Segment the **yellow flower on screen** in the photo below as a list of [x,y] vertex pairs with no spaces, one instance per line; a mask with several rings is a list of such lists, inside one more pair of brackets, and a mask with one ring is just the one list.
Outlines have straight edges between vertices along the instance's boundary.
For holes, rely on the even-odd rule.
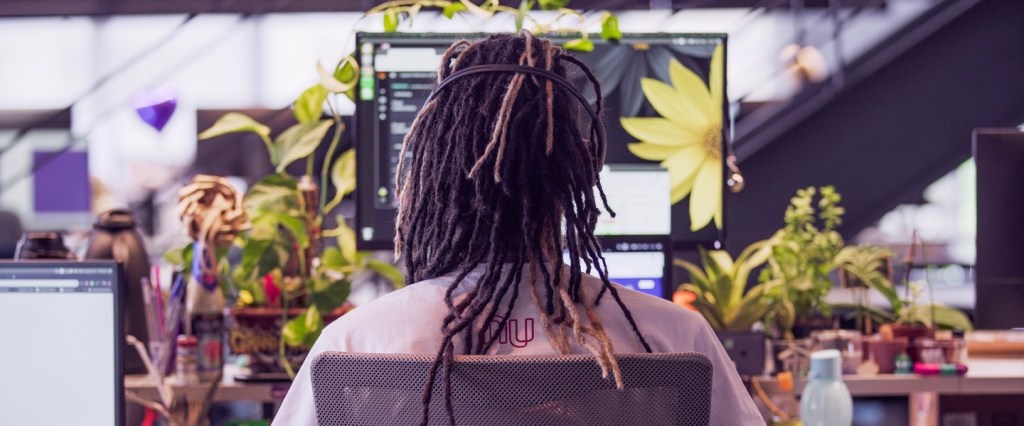
[[723,174],[722,150],[724,66],[722,45],[717,45],[711,57],[709,82],[706,86],[702,79],[673,58],[669,65],[670,84],[651,78],[641,78],[641,88],[646,98],[661,117],[637,117],[621,118],[622,127],[640,142],[628,144],[629,150],[639,158],[656,161],[670,172],[671,202],[675,204],[689,195],[689,209],[691,230],[695,231],[704,228],[713,220],[717,228],[722,228],[722,196]]

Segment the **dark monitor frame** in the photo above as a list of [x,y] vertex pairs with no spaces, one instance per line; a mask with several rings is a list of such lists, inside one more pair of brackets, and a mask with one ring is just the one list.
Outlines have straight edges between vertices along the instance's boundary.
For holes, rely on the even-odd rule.
[[114,426],[125,426],[125,410],[124,367],[122,353],[126,345],[124,329],[124,318],[123,313],[125,292],[120,287],[125,284],[124,271],[120,263],[112,260],[88,260],[84,261],[66,260],[0,260],[0,266],[7,268],[34,268],[41,267],[45,268],[62,267],[78,268],[101,267],[107,267],[114,268],[112,291],[113,302],[114,330],[115,334],[114,343],[114,363],[115,421]]
[[[364,101],[357,97],[354,118],[352,125],[355,133],[353,144],[356,149],[356,172],[357,182],[374,182],[373,170],[363,165],[371,164],[374,159],[377,141],[362,136],[363,128],[372,127],[376,122],[376,100]],[[729,213],[726,181],[729,173],[726,163],[731,144],[731,123],[728,112],[728,102],[726,98],[721,106],[723,119],[722,132],[722,209],[723,227],[717,231],[717,237],[712,240],[686,241],[676,240],[669,236],[671,250],[695,250],[700,247],[715,249],[725,247],[727,238],[727,222]],[[359,51],[364,42],[377,42],[398,41],[405,45],[437,46],[440,41],[450,40],[487,38],[491,33],[391,33],[357,32],[356,37],[357,61],[361,60]],[[363,184],[355,192],[355,210],[354,220],[357,248],[365,250],[394,250],[394,243],[390,240],[386,241],[376,238],[366,241],[360,236],[364,219],[375,213],[371,206],[374,202],[374,195]],[[728,35],[724,33],[630,33],[623,35],[623,41],[664,40],[674,38],[694,38],[721,39],[724,46],[723,66],[728,70]],[[547,34],[543,36],[558,40],[575,38],[575,35]],[[728,93],[728,78],[723,80],[723,93]],[[596,34],[592,34],[591,39],[600,42],[601,38]],[[636,234],[629,237],[641,237]]]

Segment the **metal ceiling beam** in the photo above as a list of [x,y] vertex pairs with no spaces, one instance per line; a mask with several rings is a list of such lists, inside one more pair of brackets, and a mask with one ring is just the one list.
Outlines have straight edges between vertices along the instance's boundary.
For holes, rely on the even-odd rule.
[[833,184],[843,196],[846,217],[840,231],[849,238],[898,205],[915,202],[926,187],[970,157],[972,129],[980,127],[1009,127],[1024,122],[1024,57],[1021,53],[1024,30],[1024,2],[1017,0],[982,0],[886,63],[878,65],[874,71],[780,131],[757,149],[743,153],[743,144],[736,147],[737,154],[747,154],[741,165],[748,182],[744,192],[729,197],[729,249],[737,250],[754,241],[768,237],[782,225],[783,210],[797,188]]

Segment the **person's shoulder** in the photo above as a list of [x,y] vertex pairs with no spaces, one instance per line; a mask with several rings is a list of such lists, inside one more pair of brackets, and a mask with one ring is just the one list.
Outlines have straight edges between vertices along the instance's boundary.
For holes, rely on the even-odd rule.
[[382,296],[370,302],[358,306],[327,325],[321,334],[319,339],[326,350],[365,351],[366,342],[372,342],[384,336],[412,333],[429,324],[431,330],[435,328],[446,310],[443,300],[445,289],[443,283],[428,280],[406,286]]

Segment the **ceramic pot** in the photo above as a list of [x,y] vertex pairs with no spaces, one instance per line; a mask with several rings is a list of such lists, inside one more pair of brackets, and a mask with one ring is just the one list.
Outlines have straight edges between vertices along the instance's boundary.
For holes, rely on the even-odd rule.
[[920,358],[917,346],[915,342],[922,339],[929,339],[933,337],[933,331],[925,326],[920,324],[909,324],[895,323],[891,325],[894,337],[907,339],[908,346],[906,350],[912,362],[919,362]]
[[878,339],[874,339],[866,340],[870,354],[874,361],[879,367],[879,374],[892,374],[895,370],[895,357],[908,350],[908,339],[904,337],[898,337],[891,341],[886,341]]

